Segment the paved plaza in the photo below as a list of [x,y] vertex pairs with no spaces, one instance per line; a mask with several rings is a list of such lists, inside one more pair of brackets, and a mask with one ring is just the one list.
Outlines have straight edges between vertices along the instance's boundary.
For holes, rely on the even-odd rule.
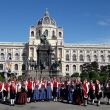
[[89,106],[85,107],[81,105],[77,105],[69,104],[60,102],[56,102],[50,101],[52,102],[39,102],[33,103],[35,102],[24,105],[18,105],[12,106],[1,104],[0,105],[0,110],[22,110],[20,109],[25,110],[110,110],[110,105],[101,104],[101,106],[97,107],[96,104],[92,105],[87,105]]

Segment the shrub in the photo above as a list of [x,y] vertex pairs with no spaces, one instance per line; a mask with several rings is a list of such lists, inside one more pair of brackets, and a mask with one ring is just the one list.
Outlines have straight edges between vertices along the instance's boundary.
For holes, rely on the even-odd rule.
[[91,73],[90,71],[89,78],[92,79],[97,79],[98,77],[98,73],[94,71],[92,71]]
[[3,78],[0,74],[0,81],[2,81],[3,82],[5,78]]
[[19,76],[18,77],[19,80],[24,78],[24,75],[21,75]]
[[79,77],[79,73],[74,73],[70,76],[73,77]]
[[80,76],[82,78],[88,77],[88,73],[81,73]]
[[105,72],[103,72],[99,75],[102,76],[108,77],[107,76],[109,75]]

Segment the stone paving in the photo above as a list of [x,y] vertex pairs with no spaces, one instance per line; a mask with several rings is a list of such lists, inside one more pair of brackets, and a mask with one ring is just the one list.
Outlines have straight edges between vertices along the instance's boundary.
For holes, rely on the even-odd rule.
[[82,105],[77,105],[69,104],[65,102],[64,103],[60,102],[56,102],[50,101],[52,102],[35,102],[37,103],[33,102],[25,105],[19,105],[11,106],[7,104],[8,105],[2,104],[0,104],[0,110],[110,110],[110,105],[102,104],[98,107],[96,106],[96,102],[94,105],[90,105],[90,104],[86,107],[85,107]]

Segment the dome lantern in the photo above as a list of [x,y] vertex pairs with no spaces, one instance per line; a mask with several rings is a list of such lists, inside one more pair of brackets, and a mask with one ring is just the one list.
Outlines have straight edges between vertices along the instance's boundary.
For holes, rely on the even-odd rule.
[[43,17],[39,20],[38,21],[37,25],[51,25],[56,26],[56,23],[54,19],[49,16],[49,13],[46,7],[46,13],[45,11],[44,17]]

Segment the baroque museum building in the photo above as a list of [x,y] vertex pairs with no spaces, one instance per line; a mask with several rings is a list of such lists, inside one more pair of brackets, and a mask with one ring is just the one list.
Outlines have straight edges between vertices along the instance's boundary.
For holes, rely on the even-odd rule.
[[17,75],[22,75],[22,73],[26,73],[27,71],[27,59],[28,59],[32,56],[35,61],[37,62],[37,55],[36,51],[38,46],[40,43],[40,37],[44,32],[45,30],[47,33],[47,38],[52,47],[53,50],[52,55],[52,61],[54,62],[55,59],[61,60],[61,73],[64,77],[66,75],[70,75],[76,72],[77,72],[81,73],[83,63],[96,61],[99,63],[99,67],[103,65],[106,65],[110,63],[110,45],[102,44],[68,44],[64,42],[63,35],[63,28],[61,27],[57,27],[54,19],[50,17],[48,11],[46,11],[43,17],[39,20],[38,20],[36,28],[35,26],[30,26],[29,42],[23,42],[25,43],[19,42],[0,42],[0,72],[4,72],[3,71],[5,67],[4,65],[5,65],[7,55],[8,53],[11,57],[11,66],[10,68],[12,73],[17,73]]

